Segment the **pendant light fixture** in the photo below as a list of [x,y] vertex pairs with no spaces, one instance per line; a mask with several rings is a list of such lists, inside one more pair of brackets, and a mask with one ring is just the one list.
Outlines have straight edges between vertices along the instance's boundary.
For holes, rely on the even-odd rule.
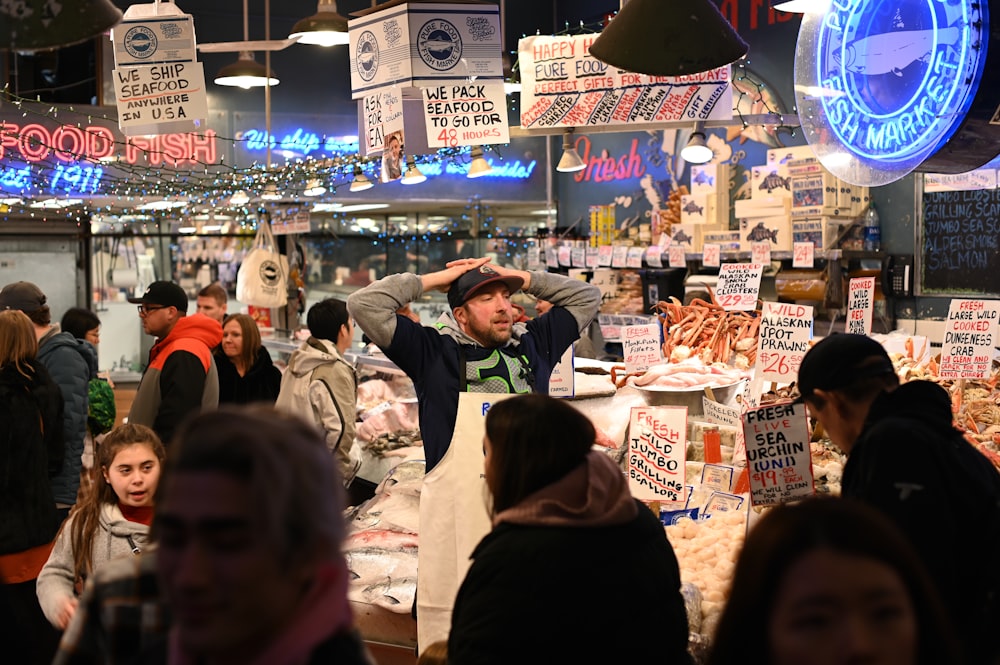
[[49,0],[22,0],[12,3],[0,3],[8,6],[0,10],[5,19],[0,22],[0,51],[32,52],[54,49],[79,43],[98,36],[119,23],[123,14],[110,0],[93,0],[86,2],[53,2]]
[[320,196],[326,193],[327,189],[320,179],[312,179],[307,182],[305,190],[303,191],[303,195],[309,197],[315,197]]
[[410,185],[419,184],[427,180],[427,178],[419,169],[416,165],[414,159],[411,155],[407,160],[407,168],[400,181],[404,185]]
[[354,192],[366,191],[375,185],[363,172],[360,165],[355,165],[354,170],[354,178],[349,188],[349,191]]
[[482,177],[491,173],[493,169],[491,165],[484,157],[483,147],[479,146],[474,146],[470,152],[471,162],[467,173],[467,177],[472,178]]
[[234,192],[230,199],[230,204],[236,206],[241,206],[245,205],[250,202],[250,197],[246,191],[241,189]]
[[[221,69],[214,80],[217,85],[240,87],[246,89],[254,87],[275,86],[280,82],[268,68],[256,62],[252,52],[244,50],[240,52],[236,62],[226,66]],[[248,0],[244,0],[243,5],[244,31],[244,41],[249,42]]]
[[709,71],[732,63],[746,55],[749,47],[711,0],[686,0],[682,2],[662,0],[629,0],[590,46],[589,53],[602,62],[630,72],[659,76],[676,76]]
[[316,14],[303,19],[294,24],[288,38],[294,39],[301,44],[311,44],[326,47],[349,44],[348,19],[338,14],[335,0],[319,0]]
[[563,152],[560,160],[556,168],[557,171],[568,173],[580,171],[586,168],[586,164],[579,155],[572,141],[574,128],[567,128],[563,135]]
[[261,200],[270,201],[282,200],[282,194],[278,191],[276,183],[266,183],[260,196]]
[[709,162],[712,158],[714,154],[711,148],[707,146],[703,122],[696,122],[694,129],[686,145],[681,151],[680,156],[687,162],[693,164],[703,164]]

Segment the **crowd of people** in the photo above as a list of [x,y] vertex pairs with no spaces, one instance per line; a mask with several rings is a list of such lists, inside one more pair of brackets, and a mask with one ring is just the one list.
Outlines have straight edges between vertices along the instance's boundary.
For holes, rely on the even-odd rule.
[[[447,613],[422,615],[421,596],[434,598],[438,589],[418,588],[417,621],[446,618],[445,635],[421,642],[422,662],[476,663],[635,662],[692,663],[678,561],[657,516],[630,495],[626,478],[608,456],[593,449],[599,433],[570,403],[546,396],[550,369],[596,317],[601,295],[589,284],[554,274],[513,270],[479,259],[460,259],[433,273],[390,275],[357,291],[346,301],[329,297],[307,311],[308,338],[291,354],[284,374],[275,367],[252,317],[228,313],[224,289],[204,288],[190,316],[186,292],[173,282],[157,281],[134,299],[144,331],[156,338],[126,423],[116,425],[100,405],[96,358],[100,319],[75,307],[54,325],[43,291],[27,281],[0,289],[0,645],[16,663],[372,663],[346,600],[349,574],[343,553],[345,502],[360,461],[354,446],[357,376],[346,355],[358,327],[413,380],[417,395],[427,468],[426,486],[456,488],[447,510],[433,500],[421,506],[421,557],[440,546],[424,535],[425,515],[455,528],[472,505],[457,493],[471,489],[487,515],[455,580]],[[1000,474],[952,428],[949,396],[932,382],[899,383],[885,349],[865,336],[835,334],[808,351],[799,372],[800,399],[847,458],[841,498],[814,499],[770,509],[749,532],[709,654],[708,665],[831,665],[840,663],[997,665],[999,652],[990,632],[1000,616],[1000,574],[988,559],[1000,549]],[[409,305],[430,290],[446,291],[450,310],[424,326]],[[535,318],[521,317],[510,297],[521,289],[545,304]],[[469,397],[488,407],[469,420]],[[93,442],[93,463],[83,463],[85,442]]]

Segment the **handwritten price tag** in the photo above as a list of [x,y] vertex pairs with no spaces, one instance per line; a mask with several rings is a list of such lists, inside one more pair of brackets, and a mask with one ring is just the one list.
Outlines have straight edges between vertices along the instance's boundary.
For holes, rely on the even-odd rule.
[[642,268],[642,264],[644,253],[644,249],[640,247],[630,247],[628,250],[626,260],[626,267],[631,268]]
[[590,269],[597,268],[600,264],[600,256],[598,247],[586,247],[586,257],[585,259],[586,267]]
[[627,471],[629,488],[635,498],[646,501],[683,502],[685,494],[685,468],[687,407],[635,407],[631,409],[629,426]]
[[807,242],[793,242],[793,268],[813,268],[814,264],[815,246],[813,242],[805,241]]
[[849,283],[848,294],[846,332],[855,334],[870,335],[873,321],[873,308],[875,281],[874,277],[852,278]]
[[686,263],[685,248],[681,245],[671,245],[668,250],[669,254],[668,259],[668,264],[670,268],[686,268]]
[[652,245],[646,249],[645,260],[648,266],[656,268],[662,267],[661,250],[658,245]]
[[743,427],[745,435],[752,504],[756,506],[775,505],[814,494],[813,474],[805,409],[804,405],[780,404],[749,411],[743,415]]
[[531,246],[526,249],[527,269],[531,271],[535,271],[539,270],[541,266],[540,257],[540,249],[536,246]]
[[598,248],[598,265],[602,267],[608,267],[612,266],[613,250],[613,246],[609,245],[600,245]]
[[720,257],[721,253],[719,244],[705,244],[703,247],[703,265],[707,267],[720,267]]
[[586,267],[585,260],[585,248],[581,247],[574,247],[571,252],[571,259],[573,267],[583,268]]
[[796,379],[801,361],[808,349],[813,323],[813,308],[809,306],[786,303],[763,302],[755,372],[767,381],[790,383]]
[[716,291],[716,297],[720,305],[726,310],[740,310],[744,311],[756,309],[763,269],[763,265],[758,263],[740,264],[732,264],[728,263],[721,266]]
[[613,246],[612,261],[611,266],[617,268],[623,268],[627,267],[627,261],[630,247],[619,245]]
[[572,256],[572,248],[563,244],[557,249],[558,259],[558,264],[561,266],[567,267],[571,266]]
[[661,326],[657,323],[626,326],[622,328],[623,354],[627,372],[636,372],[643,371],[662,360],[661,335]]
[[753,242],[751,245],[751,259],[753,263],[769,264],[771,261],[771,246],[770,242]]

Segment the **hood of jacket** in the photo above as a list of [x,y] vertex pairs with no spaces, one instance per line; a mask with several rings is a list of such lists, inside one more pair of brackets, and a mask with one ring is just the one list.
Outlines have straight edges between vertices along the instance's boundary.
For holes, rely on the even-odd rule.
[[881,394],[871,405],[867,419],[869,426],[885,418],[896,417],[919,422],[936,432],[950,432],[954,430],[951,400],[947,391],[936,383],[918,380],[902,384],[893,391]]
[[86,341],[78,339],[68,332],[62,332],[56,324],[39,340],[38,359],[44,363],[47,358],[61,349],[67,348],[79,353],[86,363],[92,376],[96,375],[98,367],[97,355],[93,345]]
[[137,540],[137,544],[145,543],[149,527],[140,523],[128,521],[124,516],[119,505],[115,503],[103,503],[99,519],[101,526],[114,537],[123,538],[130,536],[142,536]]
[[197,340],[205,344],[211,350],[222,342],[222,327],[217,321],[202,314],[193,314],[180,318],[169,333],[164,337],[158,340],[151,351],[150,358],[151,362],[163,348],[179,339],[185,338]]
[[494,516],[493,522],[494,526],[503,522],[522,525],[574,527],[599,527],[623,524],[636,518],[637,508],[629,490],[625,477],[616,464],[604,452],[590,451],[582,463],[564,477],[534,493],[518,504]]
[[346,361],[332,342],[313,337],[309,337],[289,358],[287,370],[297,377],[304,377],[308,375],[319,366],[340,360],[346,363]]
[[[461,330],[460,326],[450,311],[446,311],[435,321],[434,326],[438,331],[442,335],[450,337],[456,341],[459,345],[482,346],[479,342]],[[511,329],[511,337],[508,345],[519,346],[521,336],[527,332],[526,324],[522,323],[514,323]]]

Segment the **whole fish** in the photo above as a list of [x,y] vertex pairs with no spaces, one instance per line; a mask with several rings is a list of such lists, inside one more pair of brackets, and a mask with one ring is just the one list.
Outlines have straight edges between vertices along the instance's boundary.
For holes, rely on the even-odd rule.
[[424,478],[426,465],[424,460],[407,460],[397,465],[391,469],[376,489],[376,494],[389,490],[396,492],[408,492],[419,494]]
[[347,551],[344,554],[349,571],[350,585],[363,588],[384,579],[388,576],[396,578],[417,577],[417,547],[403,548],[366,547]]
[[377,494],[359,508],[351,523],[354,528],[361,530],[367,530],[376,527],[380,530],[401,531],[409,533],[417,533],[419,525],[419,492],[396,491],[390,492],[384,491]]
[[418,544],[417,534],[391,530],[373,529],[354,531],[345,540],[342,550],[346,552],[355,549],[370,547],[377,547],[387,549],[410,548],[416,548]]
[[396,577],[386,576],[385,579],[363,587],[352,584],[349,589],[348,595],[349,599],[359,602],[363,602],[381,607],[393,612],[410,614],[416,591],[417,577]]

